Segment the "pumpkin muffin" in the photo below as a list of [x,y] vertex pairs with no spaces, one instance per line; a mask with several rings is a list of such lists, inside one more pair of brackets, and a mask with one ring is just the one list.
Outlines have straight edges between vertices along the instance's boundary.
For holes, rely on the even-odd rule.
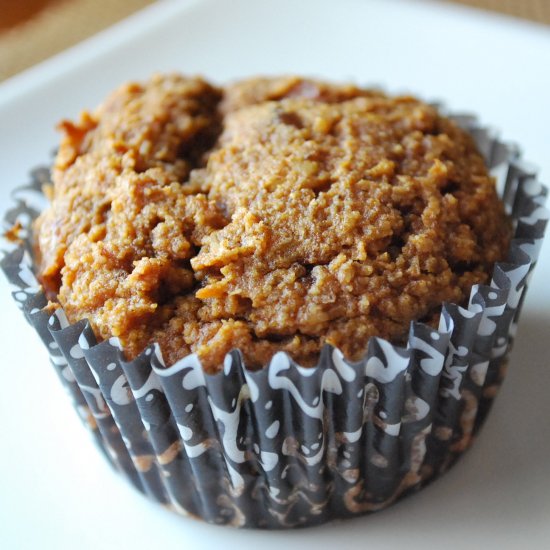
[[83,112],[78,122],[61,122],[63,137],[53,171],[50,206],[34,225],[39,277],[52,303],[61,305],[71,322],[87,318],[99,339],[118,337],[128,358],[136,357],[147,345],[158,341],[167,365],[196,352],[208,373],[221,369],[226,352],[240,348],[248,368],[262,368],[277,351],[286,351],[301,365],[314,366],[325,343],[337,346],[351,361],[363,357],[370,336],[380,336],[395,343],[404,342],[413,319],[436,325],[443,302],[465,303],[474,284],[488,282],[494,263],[505,259],[512,229],[483,160],[469,134],[432,107],[410,96],[389,97],[377,91],[292,77],[248,80],[221,88],[197,78],[157,75],[144,84],[128,84],[115,91],[94,113]]

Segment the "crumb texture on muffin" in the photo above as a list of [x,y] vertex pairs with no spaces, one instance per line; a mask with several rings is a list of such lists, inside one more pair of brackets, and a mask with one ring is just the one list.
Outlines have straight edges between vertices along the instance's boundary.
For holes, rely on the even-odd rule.
[[339,347],[349,359],[359,359],[370,336],[377,335],[399,343],[406,336],[411,319],[435,323],[443,302],[464,303],[473,284],[487,282],[494,262],[505,259],[511,228],[482,158],[468,134],[434,108],[411,97],[390,97],[375,91],[293,77],[250,79],[220,89],[201,79],[159,74],[143,84],[128,84],[115,91],[94,113],[83,112],[78,122],[61,122],[63,137],[53,171],[52,205],[35,222],[35,240],[40,279],[49,297],[62,305],[71,322],[87,318],[99,338],[119,337],[129,359],[138,355],[148,343],[159,342],[167,365],[195,351],[209,372],[219,369],[227,352],[239,347],[249,368],[264,366],[276,351],[285,350],[303,365],[314,365],[325,342]]

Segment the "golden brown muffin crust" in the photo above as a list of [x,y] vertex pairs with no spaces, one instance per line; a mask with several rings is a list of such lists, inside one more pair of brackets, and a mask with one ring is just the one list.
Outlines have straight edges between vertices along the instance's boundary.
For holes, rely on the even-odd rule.
[[94,114],[85,113],[78,124],[63,123],[64,138],[55,164],[53,205],[37,220],[36,230],[41,279],[50,296],[56,296],[71,321],[88,318],[100,339],[118,335],[129,358],[134,357],[149,343],[159,342],[167,365],[192,352],[198,353],[206,370],[216,371],[230,349],[240,348],[250,368],[264,366],[276,351],[287,350],[300,364],[313,365],[324,342],[340,347],[346,356],[357,360],[365,351],[368,338],[375,335],[402,342],[411,320],[435,321],[443,301],[464,302],[473,284],[486,282],[494,262],[504,259],[509,244],[510,227],[485,166],[469,135],[429,106],[411,97],[391,98],[374,91],[291,77],[247,80],[219,90],[200,79],[158,75],[143,85],[129,84],[114,92]]

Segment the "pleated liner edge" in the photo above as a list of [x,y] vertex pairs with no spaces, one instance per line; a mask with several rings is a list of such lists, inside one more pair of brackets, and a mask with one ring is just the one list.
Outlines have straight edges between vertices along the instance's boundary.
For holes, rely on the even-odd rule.
[[428,483],[450,467],[471,444],[486,417],[503,378],[524,295],[541,246],[548,217],[544,204],[548,190],[536,181],[536,173],[521,161],[517,147],[499,141],[490,130],[479,126],[474,116],[452,117],[471,132],[497,178],[499,190],[516,227],[507,262],[496,265],[490,286],[474,286],[467,310],[451,303],[443,305],[439,330],[412,322],[406,348],[397,347],[379,338],[371,338],[363,361],[348,363],[339,350],[326,345],[316,368],[302,368],[283,352],[277,353],[265,369],[249,373],[238,350],[227,355],[219,375],[205,375],[195,354],[166,369],[157,345],[149,347],[136,360],[125,362],[116,338],[98,344],[88,322],[69,324],[61,308],[51,315],[33,272],[29,225],[45,205],[41,187],[50,177],[47,168],[34,170],[31,183],[14,191],[16,206],[5,215],[7,228],[19,222],[23,241],[6,254],[0,264],[13,288],[13,296],[49,351],[51,362],[79,414],[108,460],[141,492],[181,514],[195,516],[212,523],[271,529],[311,525],[379,510]]

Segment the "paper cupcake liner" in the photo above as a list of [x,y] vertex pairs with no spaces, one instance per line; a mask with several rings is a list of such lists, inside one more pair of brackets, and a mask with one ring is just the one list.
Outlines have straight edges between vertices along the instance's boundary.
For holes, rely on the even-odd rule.
[[499,191],[514,222],[515,234],[506,263],[496,264],[490,285],[473,286],[467,309],[451,304],[443,304],[439,329],[412,322],[406,347],[397,347],[380,338],[370,338],[365,359],[351,363],[336,348],[326,345],[316,368],[303,368],[281,351],[264,370],[248,371],[238,350],[227,355],[219,375],[204,374],[197,356],[191,354],[166,369],[157,345],[150,346],[136,360],[125,362],[117,338],[98,343],[87,321],[69,325],[62,309],[50,312],[33,272],[30,224],[44,206],[41,185],[50,178],[47,168],[33,171],[31,183],[14,191],[15,207],[6,214],[7,226],[19,223],[23,240],[2,258],[1,266],[13,287],[14,298],[47,347],[53,365],[82,419],[109,461],[141,492],[181,514],[199,517],[211,523],[270,529],[311,525],[379,510],[428,483],[451,466],[470,444],[481,427],[502,382],[523,299],[541,244],[549,215],[543,205],[548,190],[536,181],[535,172],[520,161],[517,147],[497,140],[492,132],[478,125],[474,117],[455,115],[454,119],[472,133],[488,164],[497,176]]

